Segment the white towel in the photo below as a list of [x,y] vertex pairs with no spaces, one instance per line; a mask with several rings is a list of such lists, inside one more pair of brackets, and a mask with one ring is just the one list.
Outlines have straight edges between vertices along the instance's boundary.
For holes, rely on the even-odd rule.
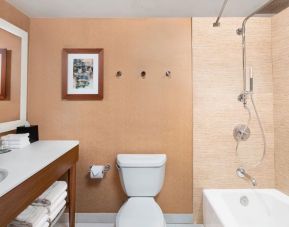
[[50,223],[49,225],[49,222],[44,223],[41,227],[49,227]]
[[31,144],[29,143],[31,142],[25,142],[27,143],[13,144],[5,144],[1,143],[3,144],[5,148],[10,149],[20,149],[25,147]]
[[29,134],[27,133],[25,134],[11,134],[4,136],[1,137],[1,143],[5,148],[10,149],[18,149],[23,148],[30,144],[29,138]]
[[[49,218],[49,217],[50,216],[47,215],[43,216],[43,217],[39,222],[35,224],[35,227],[42,227],[48,222]],[[34,225],[32,226],[34,227]]]
[[40,196],[33,202],[38,204],[40,203],[44,205],[42,206],[48,206],[54,203],[65,190],[66,192],[67,187],[67,183],[64,181],[56,181]]
[[48,219],[47,211],[45,208],[41,207],[28,206],[23,212],[21,212],[9,226],[14,227],[18,226],[37,227],[41,224],[43,225]]
[[66,191],[60,195],[58,199],[49,206],[47,207],[46,208],[48,212],[48,214],[50,214],[54,212],[65,200],[67,196],[67,192]]
[[2,144],[5,145],[19,145],[23,144],[30,143],[29,139],[27,138],[28,139],[15,140],[11,141],[13,140],[2,140]]
[[31,205],[36,206],[42,206],[46,208],[47,212],[47,214],[49,214],[53,213],[54,210],[64,201],[65,201],[65,200],[67,196],[67,191],[65,191],[56,199],[58,200],[56,200],[48,206],[46,206],[41,203],[35,203],[35,202]]
[[66,203],[66,201],[62,201],[49,216],[49,221],[50,223],[53,222],[53,221],[64,207],[65,207]]
[[1,140],[11,141],[9,140],[13,141],[18,140],[16,141],[24,139],[29,138],[29,133],[24,133],[26,134],[9,134],[1,137]]

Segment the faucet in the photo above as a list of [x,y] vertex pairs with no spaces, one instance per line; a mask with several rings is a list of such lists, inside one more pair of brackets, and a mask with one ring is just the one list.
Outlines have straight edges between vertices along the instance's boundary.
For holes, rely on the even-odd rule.
[[238,177],[243,178],[250,181],[254,187],[257,186],[257,182],[255,178],[251,177],[245,170],[245,169],[241,167],[237,169],[236,172],[237,176],[240,176]]

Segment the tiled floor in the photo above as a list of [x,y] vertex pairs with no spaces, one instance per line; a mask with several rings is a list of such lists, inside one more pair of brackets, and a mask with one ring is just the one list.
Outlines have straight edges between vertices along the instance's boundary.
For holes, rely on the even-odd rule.
[[[75,225],[77,226],[75,227],[114,227],[114,224],[109,224],[105,223],[101,224],[91,223],[79,223]],[[203,225],[186,224],[167,224],[167,227],[203,227]],[[68,227],[68,225],[64,224],[59,224],[55,225],[55,227]]]

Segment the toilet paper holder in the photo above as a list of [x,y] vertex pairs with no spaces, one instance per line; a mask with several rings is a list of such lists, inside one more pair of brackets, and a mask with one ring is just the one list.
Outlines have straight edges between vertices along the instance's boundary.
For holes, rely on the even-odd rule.
[[[108,172],[111,168],[112,167],[108,164],[103,166],[105,167],[104,168],[102,172],[104,174]],[[88,173],[92,172],[91,171],[91,168],[95,165],[91,165],[89,168]]]

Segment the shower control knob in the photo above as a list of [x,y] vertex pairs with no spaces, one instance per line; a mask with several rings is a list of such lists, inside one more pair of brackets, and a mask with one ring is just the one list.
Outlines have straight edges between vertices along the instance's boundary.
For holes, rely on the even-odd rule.
[[239,125],[238,125],[234,128],[233,132],[233,136],[236,141],[246,141],[250,136],[250,132],[251,134],[249,127],[247,125],[241,124]]

